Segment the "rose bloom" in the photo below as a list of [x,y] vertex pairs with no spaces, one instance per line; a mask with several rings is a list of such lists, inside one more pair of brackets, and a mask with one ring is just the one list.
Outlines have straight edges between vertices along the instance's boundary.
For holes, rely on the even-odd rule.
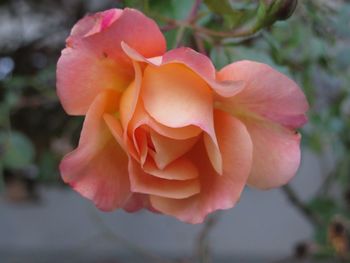
[[65,111],[71,115],[86,115],[78,147],[64,157],[59,167],[64,181],[102,210],[109,211],[120,208],[130,212],[143,208],[175,217],[188,223],[199,223],[214,210],[231,208],[237,203],[245,185],[260,189],[268,189],[286,184],[295,174],[300,162],[300,134],[295,130],[306,122],[307,100],[295,82],[267,65],[251,61],[241,61],[230,64],[217,72],[208,58],[189,48],[179,48],[166,52],[165,40],[156,24],[137,10],[129,9],[112,9],[85,17],[74,26],[57,65],[57,92]]

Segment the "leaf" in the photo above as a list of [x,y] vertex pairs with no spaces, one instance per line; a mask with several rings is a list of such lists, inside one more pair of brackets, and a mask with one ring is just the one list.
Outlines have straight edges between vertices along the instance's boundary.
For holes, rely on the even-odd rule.
[[49,151],[47,151],[42,154],[40,159],[39,162],[39,171],[40,169],[39,175],[39,179],[40,181],[51,182],[55,181],[59,178],[59,174],[57,168],[59,160],[59,158],[53,153]]
[[169,17],[173,19],[180,20],[186,19],[194,3],[194,0],[172,0],[168,1],[160,0],[150,0],[149,3],[150,12],[156,17],[159,15]]
[[223,14],[227,14],[232,15],[236,13],[236,12],[239,13],[238,11],[234,10],[231,5],[229,0],[223,0],[219,1],[215,0],[204,0],[204,2],[208,7],[209,9],[215,13],[223,15]]
[[328,222],[332,219],[334,214],[338,212],[339,209],[338,209],[337,205],[334,200],[331,199],[326,197],[319,197],[314,199],[309,203],[308,207],[320,216],[324,221]]
[[227,52],[225,47],[221,46],[216,46],[212,48],[210,52],[210,57],[213,62],[213,63],[217,69],[219,69],[230,63],[230,58],[228,53]]
[[236,4],[232,4],[229,0],[220,1],[214,0],[205,0],[204,2],[210,10],[218,15],[222,16],[224,20],[225,27],[229,29],[233,29],[245,23],[249,20],[254,17],[255,9],[255,5],[253,9],[251,5],[243,5],[241,2],[241,5]]
[[21,133],[17,132],[13,132],[10,134],[3,132],[0,135],[0,145],[3,149],[3,153],[1,156],[0,162],[2,163],[4,168],[15,169],[24,168],[32,163],[34,159],[35,151],[33,146],[30,140],[26,136]]

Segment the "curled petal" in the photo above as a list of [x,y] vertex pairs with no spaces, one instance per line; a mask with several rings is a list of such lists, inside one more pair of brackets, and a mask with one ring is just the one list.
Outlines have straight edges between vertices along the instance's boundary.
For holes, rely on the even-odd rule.
[[190,150],[198,140],[198,137],[193,137],[183,140],[175,140],[171,138],[161,135],[151,130],[150,136],[156,152],[152,156],[155,161],[156,165],[161,169],[162,169],[172,162],[180,157]]
[[210,164],[208,158],[205,153],[204,145],[200,142],[196,146],[189,154],[199,169],[201,192],[189,198],[177,200],[151,195],[150,199],[153,207],[163,213],[174,216],[183,221],[191,223],[201,223],[208,214],[218,209],[227,209],[233,207],[237,202],[246,183],[251,168],[252,156],[252,143],[248,131],[241,121],[222,112],[216,110],[215,115],[215,127],[221,152],[223,157],[223,174],[217,177],[215,171]]
[[118,9],[111,9],[102,12],[98,12],[92,15],[88,15],[83,18],[76,23],[72,29],[70,35],[67,40],[67,46],[72,46],[75,44],[74,42],[78,41],[85,37],[98,33],[104,30],[110,26],[113,22],[119,18],[123,11],[124,10]]
[[128,175],[128,159],[126,154],[117,142],[112,136],[103,118],[103,114],[114,112],[118,103],[118,94],[111,91],[106,91],[98,96],[90,108],[85,119],[78,148],[64,157],[60,165],[60,171],[64,181],[69,184],[78,192],[85,197],[93,201],[100,209],[108,211],[112,210],[118,207],[123,207],[130,195],[130,185]]
[[231,81],[227,80],[223,81],[217,81],[215,74],[215,69],[212,63],[209,58],[202,54],[201,54],[190,48],[182,47],[183,48],[174,49],[164,54],[162,64],[175,63],[179,63],[184,65],[200,76],[218,95],[226,97],[235,95],[237,93],[244,87],[244,82],[240,80],[236,81]]
[[170,180],[187,180],[194,179],[198,177],[198,171],[194,164],[190,161],[187,159],[183,157],[181,157],[162,169],[159,169],[152,160],[150,160],[145,164],[144,169],[146,172],[154,176],[165,179]]
[[134,116],[130,123],[130,130],[133,131],[137,128],[143,125],[149,126],[153,130],[159,134],[166,137],[177,140],[184,140],[198,136],[202,131],[198,126],[190,125],[178,128],[174,128],[166,126],[161,124],[155,120],[148,114],[144,108],[143,104],[142,102],[137,105]]
[[200,192],[200,186],[198,178],[187,180],[169,180],[158,177],[153,176],[144,172],[141,168],[140,164],[135,161],[136,160],[131,159],[129,163],[129,170],[131,186],[131,191],[135,192],[147,194],[151,194],[156,196],[160,196],[164,197],[177,199],[192,196]]
[[197,52],[190,48],[184,47],[171,50],[164,54],[162,64],[175,63],[180,63],[185,65],[192,70],[205,79],[215,79],[216,70],[209,58],[202,54]]

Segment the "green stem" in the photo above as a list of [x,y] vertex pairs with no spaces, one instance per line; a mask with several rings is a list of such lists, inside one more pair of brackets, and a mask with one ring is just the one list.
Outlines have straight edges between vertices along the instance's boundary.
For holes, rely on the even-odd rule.
[[211,255],[210,251],[209,240],[209,236],[211,232],[217,224],[222,214],[223,213],[219,211],[214,214],[210,215],[205,222],[205,223],[202,229],[199,234],[198,239],[197,257],[199,263],[210,263],[214,262]]

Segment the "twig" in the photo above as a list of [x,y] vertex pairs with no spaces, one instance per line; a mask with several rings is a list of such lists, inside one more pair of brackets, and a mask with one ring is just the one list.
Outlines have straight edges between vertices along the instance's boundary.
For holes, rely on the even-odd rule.
[[193,23],[190,23],[187,21],[173,19],[161,16],[158,16],[158,18],[168,23],[164,28],[166,29],[164,30],[170,30],[169,28],[173,29],[177,27],[182,27],[189,28],[198,33],[213,37],[227,38],[228,37],[247,37],[252,35],[261,30],[259,29],[254,29],[246,27],[242,27],[229,31],[222,31],[212,30],[208,28],[197,25]]
[[135,244],[116,234],[113,229],[110,228],[94,210],[92,214],[94,220],[101,229],[101,234],[102,234],[106,237],[119,243],[123,245],[132,251],[146,258],[149,258],[152,262],[159,263],[173,263],[172,261],[168,260],[166,260],[154,254]]
[[304,204],[295,192],[289,185],[285,185],[282,189],[286,196],[289,202],[296,208],[300,211],[303,216],[314,226],[318,226],[322,224],[321,219],[316,215],[314,213],[311,209]]
[[195,0],[195,2],[184,24],[180,25],[176,36],[175,47],[179,47],[181,43],[187,26],[185,25],[190,24],[191,24],[195,22],[197,13],[198,13],[202,0]]
[[207,55],[207,54],[204,44],[203,40],[195,31],[194,36],[194,38],[197,49],[199,52],[205,55]]
[[196,19],[197,14],[200,8],[200,6],[202,2],[202,0],[195,0],[195,2],[187,18],[187,20],[189,23],[193,23]]
[[209,243],[209,237],[210,233],[212,230],[217,224],[221,215],[223,213],[219,211],[214,214],[210,216],[209,216],[204,225],[198,236],[198,247],[197,252],[198,262],[201,263],[209,263],[213,262],[211,258]]

